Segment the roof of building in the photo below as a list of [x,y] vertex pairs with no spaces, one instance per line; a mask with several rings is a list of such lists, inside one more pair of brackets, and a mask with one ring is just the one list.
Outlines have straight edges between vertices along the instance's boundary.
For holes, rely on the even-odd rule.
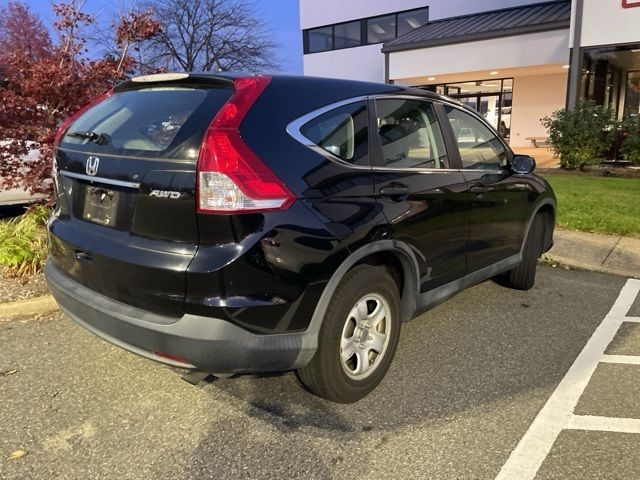
[[552,30],[569,28],[571,16],[571,0],[557,0],[548,2],[534,4],[430,21],[421,27],[391,41],[383,45],[382,52],[389,52],[488,39]]

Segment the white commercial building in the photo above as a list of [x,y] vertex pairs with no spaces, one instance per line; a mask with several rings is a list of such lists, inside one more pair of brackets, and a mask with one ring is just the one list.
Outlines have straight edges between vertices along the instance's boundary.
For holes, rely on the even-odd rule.
[[310,75],[402,84],[439,92],[455,97],[480,111],[514,147],[530,146],[530,139],[546,135],[540,119],[580,97],[611,106],[620,117],[638,114],[640,103],[640,0],[558,0],[542,2],[538,0],[300,0],[300,13],[304,44],[304,74]]

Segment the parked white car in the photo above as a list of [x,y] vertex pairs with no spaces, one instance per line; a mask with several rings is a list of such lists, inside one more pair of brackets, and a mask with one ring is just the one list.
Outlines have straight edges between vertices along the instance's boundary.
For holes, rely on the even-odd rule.
[[[8,189],[4,190],[0,188],[0,207],[12,205],[21,205],[31,203],[44,197],[45,196],[39,194],[34,195],[23,189]],[[33,161],[37,159],[40,151],[36,148],[32,148],[27,155],[26,155],[21,159],[25,162]],[[9,142],[5,140],[0,142],[5,144]]]
[[31,203],[39,199],[43,198],[43,195],[37,194],[38,195],[33,195],[28,192],[24,190],[16,189],[11,189],[9,190],[0,190],[0,207],[2,206],[19,205]]

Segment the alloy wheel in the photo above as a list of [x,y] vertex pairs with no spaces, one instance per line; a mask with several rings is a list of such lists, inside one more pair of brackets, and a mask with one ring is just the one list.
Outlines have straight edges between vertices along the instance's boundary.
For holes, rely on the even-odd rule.
[[340,341],[340,356],[342,368],[349,377],[355,380],[360,380],[371,375],[380,364],[389,344],[391,324],[390,314],[391,310],[387,301],[379,294],[368,294],[357,301],[349,313],[344,325]]

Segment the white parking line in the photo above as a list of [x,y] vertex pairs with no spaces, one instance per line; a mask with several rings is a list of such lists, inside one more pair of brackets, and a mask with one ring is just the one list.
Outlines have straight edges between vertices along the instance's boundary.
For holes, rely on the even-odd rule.
[[573,415],[570,420],[567,426],[568,429],[572,429],[598,431],[603,431],[625,433],[640,433],[640,420],[638,419],[593,416]]
[[604,417],[574,416],[573,412],[578,401],[585,389],[599,362],[603,361],[604,353],[623,322],[628,321],[640,322],[640,317],[626,317],[640,289],[640,280],[628,279],[610,311],[596,330],[565,376],[532,423],[498,474],[495,480],[524,480],[533,479],[561,431],[568,428],[582,428],[590,430],[598,430],[598,426],[607,431],[616,431],[640,433],[640,420],[632,419],[611,419]]
[[640,356],[618,355],[603,355],[601,362],[610,363],[625,364],[636,365],[640,365]]

